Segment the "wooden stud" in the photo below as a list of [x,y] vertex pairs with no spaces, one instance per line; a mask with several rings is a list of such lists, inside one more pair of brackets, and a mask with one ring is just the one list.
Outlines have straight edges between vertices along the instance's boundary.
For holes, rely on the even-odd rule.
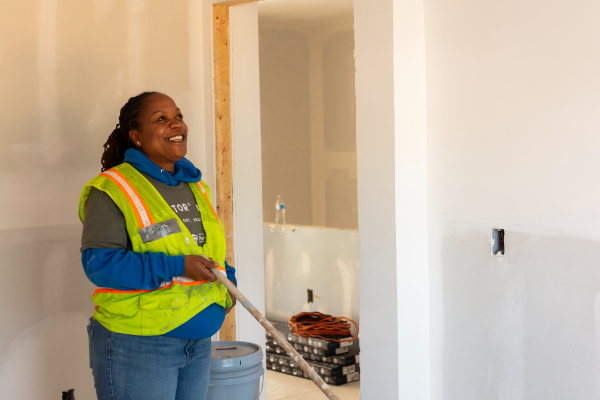
[[[232,129],[231,123],[232,113],[231,107],[230,64],[229,7],[259,1],[261,0],[233,0],[213,5],[213,44],[214,78],[215,126],[216,160],[216,184],[217,214],[221,221],[225,232],[227,251],[226,260],[229,265],[234,266],[233,210],[233,203],[231,135]],[[235,308],[226,317],[220,332],[220,341],[236,341],[235,318]]]
[[[226,260],[229,265],[234,266],[233,216],[232,179],[231,126],[231,112],[229,22],[229,6],[225,4],[215,4],[213,8],[214,93],[215,111],[216,175],[217,173],[216,185],[217,213],[224,229],[227,249]],[[226,317],[219,335],[221,341],[236,341],[235,320],[235,308]]]

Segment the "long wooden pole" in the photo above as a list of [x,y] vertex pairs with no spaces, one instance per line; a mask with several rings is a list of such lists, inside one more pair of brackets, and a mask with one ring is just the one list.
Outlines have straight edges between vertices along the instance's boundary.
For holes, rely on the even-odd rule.
[[[229,265],[234,266],[233,208],[231,133],[231,104],[230,71],[229,5],[218,4],[213,6],[213,40],[214,62],[214,86],[215,120],[216,164],[216,184],[217,214],[223,225],[227,247],[226,260]],[[220,340],[227,341],[236,341],[235,320],[235,309],[227,314],[219,335]]]
[[322,391],[330,400],[341,400],[329,386],[314,370],[290,344],[280,332],[276,330],[273,326],[232,283],[221,271],[216,269],[211,269],[217,278],[237,299],[270,334],[277,339],[278,344],[282,346],[288,355],[294,359],[303,371],[307,373],[310,378]]

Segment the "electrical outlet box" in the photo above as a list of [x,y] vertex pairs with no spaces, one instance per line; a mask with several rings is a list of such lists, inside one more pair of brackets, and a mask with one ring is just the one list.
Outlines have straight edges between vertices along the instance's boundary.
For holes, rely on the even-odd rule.
[[495,256],[500,257],[504,256],[505,252],[505,247],[504,236],[505,234],[504,229],[492,228],[491,233],[491,241],[490,239],[491,247],[491,255]]

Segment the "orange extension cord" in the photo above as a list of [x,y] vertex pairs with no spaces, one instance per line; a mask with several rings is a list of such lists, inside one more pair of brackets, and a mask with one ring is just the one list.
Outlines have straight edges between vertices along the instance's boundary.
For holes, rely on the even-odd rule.
[[[352,341],[357,338],[359,329],[357,324],[351,319],[343,317],[335,317],[317,312],[311,313],[301,313],[291,317],[288,324],[292,333],[296,334],[304,338],[315,337],[330,341],[339,342]],[[330,337],[331,335],[352,336],[351,331],[351,326],[349,322],[351,322],[355,325],[357,333],[350,339],[337,340]]]

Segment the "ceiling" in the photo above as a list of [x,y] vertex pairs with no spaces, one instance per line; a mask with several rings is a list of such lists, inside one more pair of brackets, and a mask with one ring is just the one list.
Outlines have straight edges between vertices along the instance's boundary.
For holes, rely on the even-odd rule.
[[258,3],[259,17],[266,20],[275,21],[306,23],[320,23],[326,21],[353,17],[353,7],[352,0],[265,0]]

